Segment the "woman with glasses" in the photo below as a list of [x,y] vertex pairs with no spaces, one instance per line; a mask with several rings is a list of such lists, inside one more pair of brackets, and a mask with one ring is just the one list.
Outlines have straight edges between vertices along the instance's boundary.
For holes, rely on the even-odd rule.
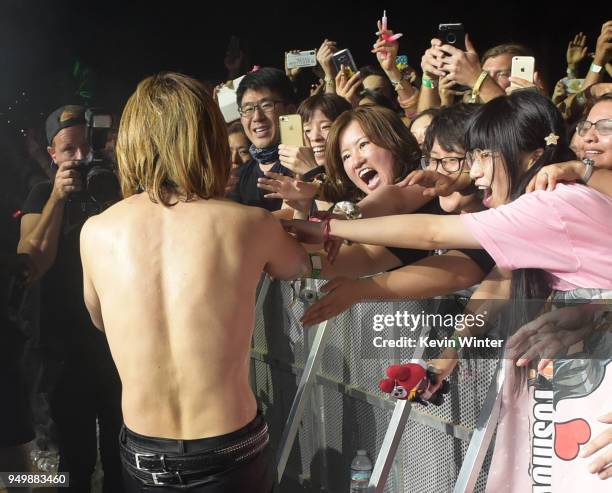
[[603,96],[596,100],[588,113],[587,118],[576,123],[576,131],[572,140],[572,147],[575,147],[579,159],[553,165],[539,172],[532,180],[528,187],[528,191],[537,190],[553,190],[558,182],[574,182],[582,180],[584,176],[589,175],[588,186],[608,195],[612,196],[612,165],[612,93]]

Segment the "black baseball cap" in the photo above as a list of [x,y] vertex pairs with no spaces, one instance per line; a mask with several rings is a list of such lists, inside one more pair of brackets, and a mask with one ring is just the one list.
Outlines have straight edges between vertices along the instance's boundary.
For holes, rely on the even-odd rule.
[[48,117],[46,121],[46,133],[48,145],[51,145],[55,136],[63,129],[69,127],[86,123],[85,116],[85,108],[78,105],[64,105],[52,112]]

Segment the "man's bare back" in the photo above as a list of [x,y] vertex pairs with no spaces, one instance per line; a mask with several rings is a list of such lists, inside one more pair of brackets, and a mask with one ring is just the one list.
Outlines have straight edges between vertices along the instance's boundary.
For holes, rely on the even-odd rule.
[[193,439],[221,435],[239,429],[255,417],[257,405],[248,381],[250,345],[254,321],[255,291],[263,269],[276,278],[294,278],[307,269],[308,259],[302,247],[284,232],[278,221],[262,209],[241,206],[225,200],[198,200],[167,207],[152,202],[146,192],[130,197],[88,221],[82,230],[81,243],[86,302],[95,324],[106,333],[123,385],[122,409],[126,426],[139,434],[164,438]]

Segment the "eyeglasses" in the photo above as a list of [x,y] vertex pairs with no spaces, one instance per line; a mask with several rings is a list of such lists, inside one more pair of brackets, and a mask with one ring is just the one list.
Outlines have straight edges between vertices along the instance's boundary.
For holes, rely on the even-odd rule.
[[585,136],[590,129],[594,126],[597,131],[600,135],[612,135],[612,118],[608,118],[606,119],[602,119],[595,122],[591,122],[587,120],[583,120],[578,123],[576,128],[579,136]]
[[441,165],[441,168],[448,173],[455,173],[459,172],[462,168],[463,164],[465,160],[465,157],[452,157],[436,158],[429,156],[421,156],[421,168],[426,169],[434,168],[436,172]]
[[249,117],[253,116],[254,112],[258,108],[265,113],[269,114],[273,112],[276,104],[282,103],[282,101],[268,100],[264,100],[257,103],[247,103],[243,105],[239,108],[239,112],[241,116],[245,117]]
[[465,161],[468,168],[472,168],[475,162],[483,163],[488,161],[492,161],[496,153],[490,150],[473,149],[473,150],[466,153]]

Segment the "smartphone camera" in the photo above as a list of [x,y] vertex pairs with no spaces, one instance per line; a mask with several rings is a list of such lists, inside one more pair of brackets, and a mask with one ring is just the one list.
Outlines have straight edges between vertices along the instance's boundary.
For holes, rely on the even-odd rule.
[[448,23],[439,25],[438,36],[444,45],[445,44],[451,45],[465,52],[465,32],[464,27],[462,23]]

